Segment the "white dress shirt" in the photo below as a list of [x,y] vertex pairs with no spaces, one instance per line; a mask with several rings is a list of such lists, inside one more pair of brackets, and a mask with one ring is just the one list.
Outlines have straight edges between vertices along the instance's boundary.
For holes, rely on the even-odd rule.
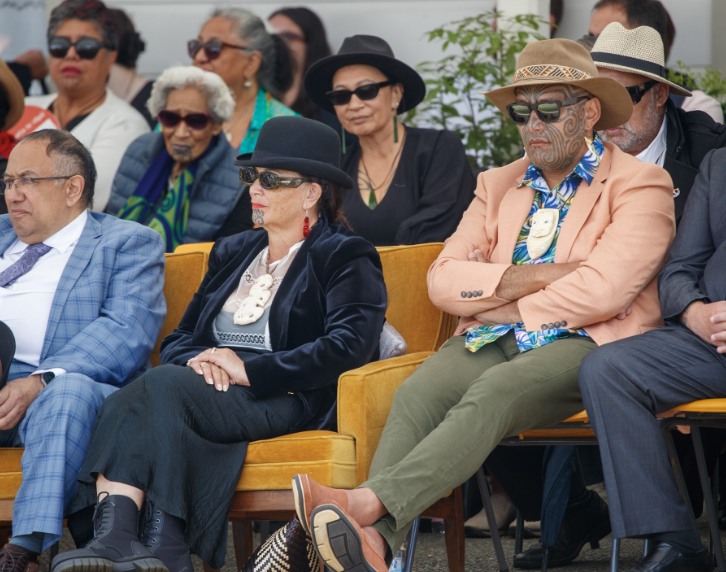
[[[40,258],[29,272],[18,278],[16,282],[6,287],[0,287],[0,320],[6,323],[13,333],[16,341],[16,351],[14,359],[36,367],[39,365],[52,303],[62,274],[84,229],[88,215],[86,209],[78,217],[43,243],[52,248]],[[0,273],[20,259],[29,245],[18,239],[0,257]],[[67,372],[62,369],[40,370],[33,373],[41,373],[52,370],[57,376]]]
[[651,163],[663,167],[666,153],[667,141],[667,117],[664,116],[659,132],[649,146],[635,157],[646,163]]

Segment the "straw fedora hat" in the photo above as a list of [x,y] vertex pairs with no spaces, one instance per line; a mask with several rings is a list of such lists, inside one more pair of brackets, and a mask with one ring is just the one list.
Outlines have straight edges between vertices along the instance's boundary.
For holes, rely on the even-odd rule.
[[692,96],[690,91],[666,79],[666,73],[663,40],[660,35],[654,28],[643,26],[628,30],[619,23],[613,22],[604,29],[598,38],[592,49],[591,56],[597,67],[610,69],[644,76],[668,85],[671,93],[684,96]]
[[4,131],[15,125],[21,117],[24,111],[24,92],[20,82],[4,61],[0,60],[0,87],[4,92],[9,104],[9,109],[3,125],[0,125],[0,131]]
[[599,99],[601,106],[601,116],[594,128],[599,131],[619,126],[629,121],[633,108],[630,96],[623,86],[611,78],[598,77],[597,69],[587,50],[576,42],[566,39],[553,39],[529,43],[522,51],[517,61],[517,68],[511,85],[481,93],[487,96],[503,113],[507,114],[506,106],[515,101],[515,90],[521,86],[566,84],[580,87]]

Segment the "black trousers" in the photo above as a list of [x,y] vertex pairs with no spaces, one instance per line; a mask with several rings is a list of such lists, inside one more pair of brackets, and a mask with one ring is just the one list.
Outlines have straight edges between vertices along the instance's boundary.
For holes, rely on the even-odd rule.
[[79,477],[80,487],[72,512],[96,503],[95,479],[99,473],[111,481],[124,483],[145,491],[147,499],[163,510],[186,521],[185,537],[193,552],[214,568],[221,568],[226,554],[227,520],[230,503],[241,473],[249,441],[267,439],[291,433],[308,421],[309,414],[298,396],[289,394],[258,401],[248,387],[231,386],[227,392],[219,392],[188,367],[166,365],[152,369],[131,384],[107,398],[100,410],[85,462]]
[[10,369],[16,348],[16,344],[14,336],[11,330],[5,323],[0,321],[0,363],[1,367],[0,382],[0,389],[4,386],[7,380]]

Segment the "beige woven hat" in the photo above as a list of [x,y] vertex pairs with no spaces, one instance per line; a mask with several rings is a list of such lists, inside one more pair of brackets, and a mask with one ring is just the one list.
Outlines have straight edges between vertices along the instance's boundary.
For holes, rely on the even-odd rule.
[[507,114],[506,106],[515,101],[515,90],[520,87],[531,85],[566,84],[580,87],[599,99],[601,106],[601,116],[594,128],[599,131],[619,126],[629,121],[633,108],[631,98],[623,86],[611,78],[598,77],[597,69],[587,50],[576,42],[566,39],[553,39],[529,43],[522,51],[517,61],[517,68],[511,85],[481,93],[485,94],[503,113]]
[[672,82],[665,79],[666,73],[663,41],[659,33],[653,28],[646,26],[641,26],[631,30],[627,29],[617,22],[613,22],[604,29],[598,38],[592,49],[591,56],[597,67],[641,75],[668,85],[671,93],[686,96],[692,96],[690,91]]

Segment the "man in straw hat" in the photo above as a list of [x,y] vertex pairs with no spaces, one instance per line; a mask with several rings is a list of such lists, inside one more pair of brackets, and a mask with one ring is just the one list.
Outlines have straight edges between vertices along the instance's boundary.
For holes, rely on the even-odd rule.
[[[587,50],[570,40],[558,39],[530,43],[521,53],[512,85],[485,94],[518,124],[527,156],[505,167],[480,174],[475,197],[457,229],[428,273],[430,298],[439,308],[461,317],[457,333],[406,380],[398,390],[366,483],[352,492],[319,486],[306,475],[297,475],[292,483],[298,517],[311,533],[319,554],[335,572],[354,569],[382,572],[404,540],[416,516],[474,473],[502,438],[559,422],[583,410],[576,377],[581,359],[598,346],[661,325],[655,280],[675,231],[671,179],[663,169],[644,164],[599,138],[595,132],[625,123],[633,110],[627,91],[613,79],[600,78]],[[623,320],[616,317],[630,306],[633,312]]]
[[710,150],[726,146],[726,126],[716,122],[702,111],[685,111],[676,107],[670,99],[669,93],[689,97],[692,93],[665,78],[663,42],[657,31],[651,27],[643,26],[630,30],[615,22],[607,26],[597,40],[591,54],[600,76],[615,79],[629,91],[633,104],[633,113],[629,121],[600,133],[603,140],[612,142],[622,150],[646,162],[654,163],[666,169],[671,176],[675,187],[674,196],[676,220],[680,221],[686,201],[703,159]]

